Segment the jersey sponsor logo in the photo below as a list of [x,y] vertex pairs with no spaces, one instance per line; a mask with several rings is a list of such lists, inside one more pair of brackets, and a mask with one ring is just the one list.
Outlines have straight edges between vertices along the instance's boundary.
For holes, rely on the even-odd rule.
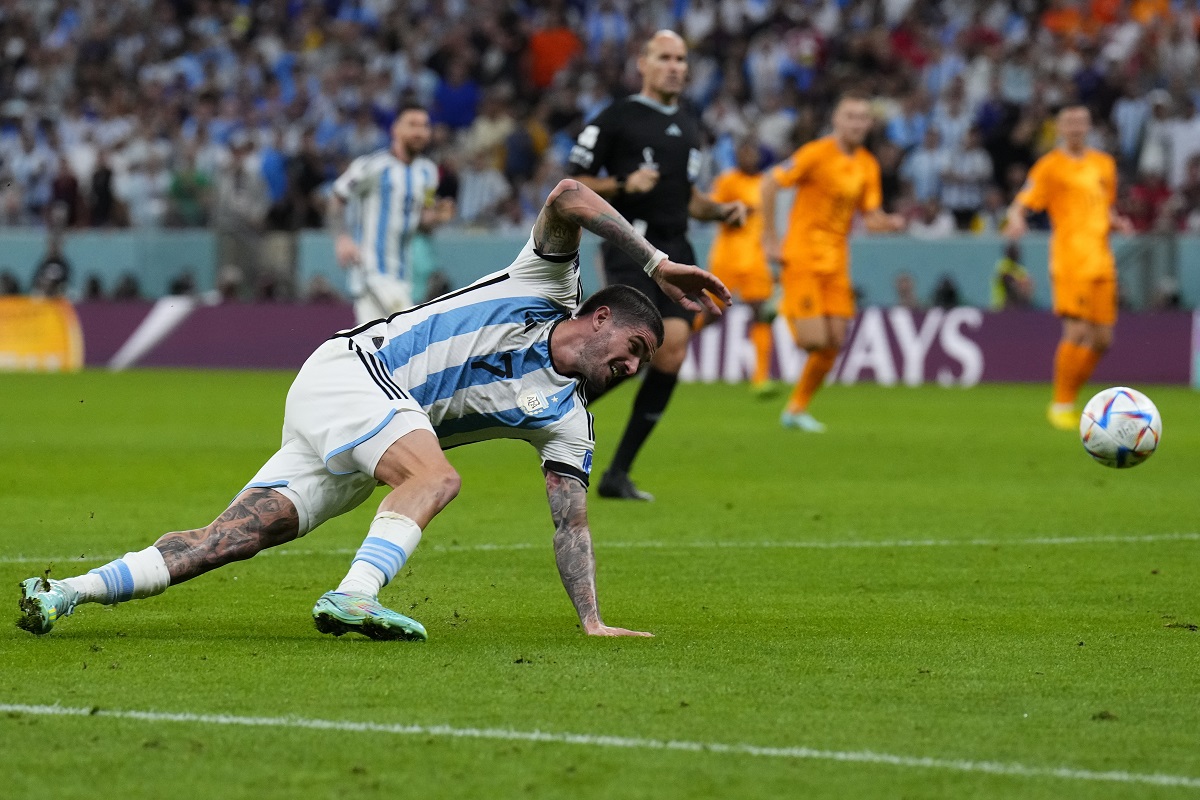
[[677,137],[682,136],[682,131],[676,123],[672,123],[666,130],[666,135],[671,136],[675,136]]
[[593,163],[594,155],[590,150],[581,145],[577,144],[572,147],[569,159],[570,162],[576,164],[585,169],[589,169]]
[[589,150],[594,149],[600,131],[598,126],[594,125],[587,125],[577,138],[578,145]]
[[549,404],[545,395],[541,392],[536,391],[527,393],[521,396],[518,401],[519,408],[528,416],[531,416],[545,412],[549,408]]

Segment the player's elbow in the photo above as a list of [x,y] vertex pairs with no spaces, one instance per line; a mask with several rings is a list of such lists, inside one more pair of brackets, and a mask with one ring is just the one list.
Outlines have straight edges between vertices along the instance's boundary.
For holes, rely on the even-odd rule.
[[573,192],[577,192],[584,188],[582,184],[573,178],[563,178],[555,187],[551,192],[546,203],[557,207],[561,206],[564,198],[568,196]]

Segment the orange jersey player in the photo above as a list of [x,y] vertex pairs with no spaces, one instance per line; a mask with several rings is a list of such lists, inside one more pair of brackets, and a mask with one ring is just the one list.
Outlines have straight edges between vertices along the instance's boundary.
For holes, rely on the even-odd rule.
[[[868,230],[878,232],[900,231],[905,225],[903,217],[883,212],[880,170],[877,160],[862,146],[873,122],[867,97],[845,93],[833,113],[833,134],[800,147],[788,160],[769,171],[763,181],[762,196],[763,245],[768,258],[783,263],[781,282],[784,296],[779,310],[787,319],[797,344],[808,352],[808,359],[780,420],[785,427],[820,433],[825,427],[807,412],[809,403],[832,368],[856,309],[849,270],[849,236],[855,215],[861,212]],[[788,227],[781,247],[775,229],[775,198],[781,187],[796,187]]]
[[1063,318],[1063,333],[1055,355],[1053,400],[1046,414],[1053,427],[1076,431],[1079,423],[1075,407],[1076,397],[1112,341],[1117,311],[1117,289],[1115,261],[1107,239],[1111,229],[1124,233],[1133,232],[1130,221],[1114,212],[1118,178],[1113,157],[1086,146],[1091,120],[1086,106],[1067,106],[1057,114],[1061,145],[1040,158],[1031,169],[1027,181],[1010,206],[1005,234],[1015,242],[1026,232],[1026,211],[1047,211],[1052,227],[1049,264],[1054,313]]
[[[760,167],[762,156],[757,139],[747,137],[739,141],[736,151],[737,166],[724,172],[715,179],[710,196],[717,203],[742,202],[747,210],[746,222],[741,225],[721,223],[709,253],[709,268],[731,291],[735,300],[750,305],[755,315],[750,330],[750,338],[756,353],[755,369],[751,382],[752,388],[763,395],[770,391],[769,375],[772,346],[771,323],[764,315],[764,306],[773,293],[774,281],[762,245],[761,185],[763,176]],[[712,314],[696,320],[700,326],[712,321]]]

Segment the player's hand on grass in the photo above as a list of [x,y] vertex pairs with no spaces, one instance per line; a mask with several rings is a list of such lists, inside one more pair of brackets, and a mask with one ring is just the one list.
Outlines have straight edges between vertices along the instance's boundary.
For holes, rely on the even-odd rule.
[[335,251],[335,256],[338,264],[344,268],[358,263],[360,256],[359,248],[350,235],[344,233],[337,236],[334,243]]
[[716,276],[695,266],[680,264],[665,259],[658,265],[653,278],[668,297],[690,311],[697,312],[707,311],[718,317],[722,312],[721,305],[714,301],[714,297],[728,305],[732,302],[731,293]]
[[590,636],[611,637],[653,637],[653,633],[637,631],[616,627],[608,626],[601,623],[591,623],[585,626],[585,633]]

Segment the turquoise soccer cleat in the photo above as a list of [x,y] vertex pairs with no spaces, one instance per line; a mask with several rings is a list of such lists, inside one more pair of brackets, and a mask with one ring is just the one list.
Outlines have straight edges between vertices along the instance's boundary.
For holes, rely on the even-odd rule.
[[36,635],[42,635],[49,632],[57,621],[73,612],[78,600],[78,593],[63,582],[37,577],[33,577],[21,582],[20,617],[17,621],[17,626]]
[[318,631],[338,636],[352,632],[359,633],[376,640],[404,640],[427,641],[427,632],[421,623],[382,606],[378,601],[365,595],[330,591],[320,597],[313,609],[313,620]]
[[785,411],[781,416],[781,425],[786,428],[798,429],[810,433],[824,433],[826,430],[826,426],[806,412],[794,413],[789,413]]

